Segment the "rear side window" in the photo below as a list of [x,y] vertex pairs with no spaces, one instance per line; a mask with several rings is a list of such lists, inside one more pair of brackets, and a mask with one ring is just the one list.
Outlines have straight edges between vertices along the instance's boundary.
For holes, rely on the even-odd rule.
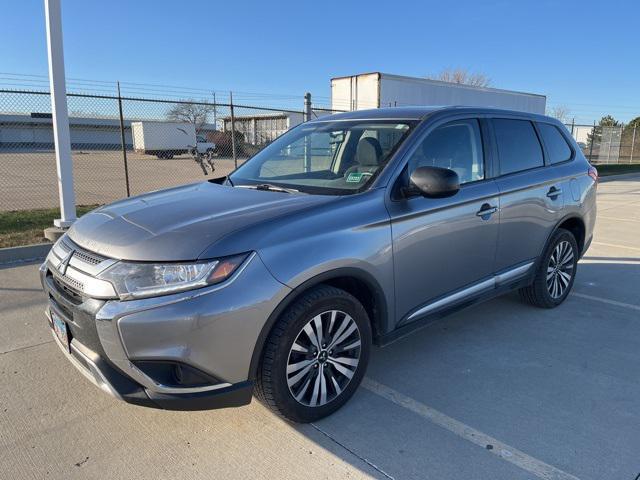
[[507,174],[539,167],[544,165],[543,155],[541,146],[534,128],[531,122],[524,120],[498,119],[494,119],[493,124],[497,143],[500,162],[500,174]]
[[538,127],[543,142],[547,150],[549,161],[552,164],[563,162],[568,160],[571,158],[572,152],[567,142],[556,126],[539,122]]

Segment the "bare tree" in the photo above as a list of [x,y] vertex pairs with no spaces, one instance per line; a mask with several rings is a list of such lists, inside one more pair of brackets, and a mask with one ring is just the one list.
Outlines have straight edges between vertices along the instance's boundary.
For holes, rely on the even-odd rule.
[[565,124],[570,114],[568,107],[564,105],[557,105],[547,109],[547,115],[553,117]]
[[438,74],[434,76],[429,76],[428,78],[456,84],[461,84],[479,87],[489,87],[492,83],[491,79],[481,72],[469,72],[468,70],[460,68],[446,68]]
[[166,114],[168,120],[181,122],[192,123],[195,125],[196,131],[199,131],[207,121],[208,115],[214,111],[214,105],[206,103],[199,103],[190,99],[180,101],[168,110]]

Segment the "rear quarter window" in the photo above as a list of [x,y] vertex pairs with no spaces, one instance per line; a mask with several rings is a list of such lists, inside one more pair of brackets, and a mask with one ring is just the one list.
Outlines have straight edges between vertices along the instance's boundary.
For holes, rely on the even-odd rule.
[[538,123],[538,129],[547,151],[549,159],[549,163],[554,164],[570,160],[572,155],[572,151],[564,137],[556,126],[550,124]]
[[493,125],[497,144],[500,163],[500,174],[507,174],[539,167],[544,165],[544,159],[541,146],[532,123],[526,120],[498,119],[493,119]]

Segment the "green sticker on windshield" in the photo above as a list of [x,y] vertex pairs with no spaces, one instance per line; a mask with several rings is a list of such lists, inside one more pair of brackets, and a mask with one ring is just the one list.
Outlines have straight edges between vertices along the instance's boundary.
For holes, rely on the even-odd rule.
[[362,179],[363,177],[363,173],[351,172],[348,176],[346,180],[347,183],[359,183]]

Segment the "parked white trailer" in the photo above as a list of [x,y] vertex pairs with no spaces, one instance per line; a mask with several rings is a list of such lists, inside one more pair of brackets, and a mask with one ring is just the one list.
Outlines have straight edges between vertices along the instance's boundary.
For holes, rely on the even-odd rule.
[[139,153],[155,155],[159,158],[171,158],[176,155],[188,152],[195,148],[201,153],[205,153],[209,151],[213,152],[215,148],[215,144],[206,142],[204,138],[198,138],[196,134],[195,125],[191,123],[146,121],[142,121],[131,123],[134,150]]
[[331,83],[332,110],[356,110],[394,106],[422,106],[426,105],[441,106],[457,105],[490,107],[544,114],[546,107],[546,96],[537,94],[492,88],[470,86],[428,79],[374,72],[351,76],[332,78]]

